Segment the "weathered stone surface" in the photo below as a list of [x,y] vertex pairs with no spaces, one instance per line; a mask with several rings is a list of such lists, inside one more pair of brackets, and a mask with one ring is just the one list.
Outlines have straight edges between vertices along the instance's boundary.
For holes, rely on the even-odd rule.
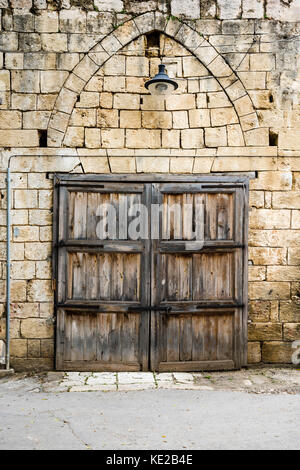
[[261,346],[259,342],[249,342],[248,345],[248,363],[251,364],[256,364],[261,362]]
[[270,363],[291,363],[292,356],[293,352],[291,345],[291,343],[285,342],[273,341],[275,342],[264,342],[262,349],[262,358],[263,362]]
[[249,298],[252,300],[268,300],[289,299],[290,295],[290,286],[289,282],[250,282],[249,285]]
[[53,338],[53,322],[49,319],[25,319],[21,321],[21,333],[24,338]]
[[282,340],[282,325],[274,323],[251,323],[248,328],[248,339],[251,341],[263,341]]

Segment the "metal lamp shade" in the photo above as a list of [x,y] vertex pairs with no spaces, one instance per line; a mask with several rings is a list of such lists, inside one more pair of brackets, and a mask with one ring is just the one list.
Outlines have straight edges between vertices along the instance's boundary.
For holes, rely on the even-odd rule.
[[150,80],[145,83],[145,87],[150,91],[151,95],[167,97],[174,91],[178,88],[177,82],[169,78],[165,71],[165,65],[161,64],[159,67],[159,72],[154,78]]

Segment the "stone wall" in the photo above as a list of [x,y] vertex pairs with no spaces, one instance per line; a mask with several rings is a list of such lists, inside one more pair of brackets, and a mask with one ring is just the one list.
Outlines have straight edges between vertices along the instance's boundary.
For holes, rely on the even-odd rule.
[[[249,267],[249,362],[290,363],[292,354],[292,341],[300,339],[300,115],[299,57],[300,0],[205,0],[91,1],[0,0],[1,29],[0,38],[0,142],[1,224],[0,228],[1,282],[0,340],[5,338],[5,210],[6,206],[5,171],[10,156],[17,155],[11,159],[13,195],[12,230],[12,365],[17,369],[52,369],[54,353],[54,320],[51,272],[52,207],[52,173],[56,171],[79,173],[174,173],[201,174],[235,172],[255,172],[256,178],[251,180],[250,204]],[[179,83],[179,89],[165,101],[154,99],[144,88],[144,82],[157,72],[162,55],[168,71]]]

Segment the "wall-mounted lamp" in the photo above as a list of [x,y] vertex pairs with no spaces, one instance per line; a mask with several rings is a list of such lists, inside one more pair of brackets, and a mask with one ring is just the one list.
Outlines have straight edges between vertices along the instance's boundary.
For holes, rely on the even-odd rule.
[[165,69],[165,64],[161,64],[159,67],[159,72],[154,78],[150,80],[145,83],[145,87],[150,91],[151,95],[167,97],[174,91],[178,88],[177,82],[173,80],[166,74]]

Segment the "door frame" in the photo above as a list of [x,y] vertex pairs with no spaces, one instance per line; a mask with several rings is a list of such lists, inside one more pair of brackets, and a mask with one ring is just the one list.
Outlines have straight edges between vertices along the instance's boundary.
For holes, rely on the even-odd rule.
[[57,351],[57,343],[60,339],[57,334],[58,289],[57,289],[58,245],[59,199],[59,188],[62,186],[84,186],[97,185],[105,182],[124,183],[181,183],[216,184],[223,188],[238,187],[244,188],[243,234],[244,247],[243,264],[242,270],[243,274],[243,281],[242,285],[243,291],[242,299],[243,303],[242,314],[242,329],[241,338],[242,342],[241,355],[241,367],[247,366],[248,342],[248,235],[249,225],[248,221],[249,217],[249,175],[221,173],[216,174],[188,175],[152,174],[79,174],[54,173],[53,178],[54,182],[53,205],[53,227],[52,250],[52,284],[54,292],[55,328],[56,333],[55,338],[55,351]]

